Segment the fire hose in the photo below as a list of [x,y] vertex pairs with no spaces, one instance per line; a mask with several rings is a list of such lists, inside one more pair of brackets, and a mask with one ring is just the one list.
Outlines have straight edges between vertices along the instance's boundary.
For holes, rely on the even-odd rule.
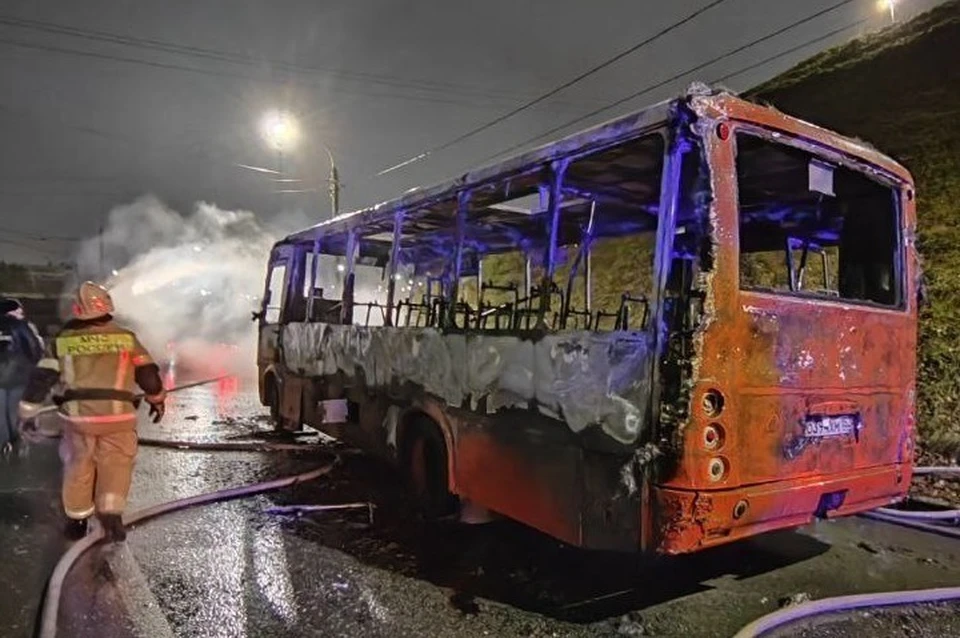
[[[330,463],[310,471],[265,482],[221,490],[151,506],[124,516],[124,526],[132,527],[158,516],[196,506],[240,498],[295,485],[319,478],[329,473],[340,462],[337,454]],[[39,633],[40,638],[52,638],[56,636],[61,594],[66,576],[80,557],[103,539],[103,530],[98,528],[72,546],[59,560],[49,580],[42,606]],[[302,451],[310,449],[311,445],[301,444],[227,442],[195,442],[140,438],[139,443],[143,445],[197,451]],[[170,393],[204,385],[218,381],[221,377],[180,385],[166,391]],[[35,430],[23,432],[26,439],[58,439],[60,434],[48,434]],[[58,411],[60,405],[56,403],[39,409],[34,418]],[[133,396],[133,401],[136,405],[145,396],[141,394]]]
[[[201,505],[226,501],[287,487],[314,480],[330,473],[339,462],[339,457],[335,456],[330,463],[310,471],[265,482],[220,490],[159,504],[145,508],[124,516],[124,525],[131,527],[165,514]],[[74,544],[61,558],[51,575],[43,602],[40,620],[39,638],[53,638],[57,635],[60,598],[66,576],[80,557],[103,539],[103,529],[97,529]]]
[[[960,586],[919,590],[907,590],[835,597],[817,600],[786,608],[759,618],[741,629],[733,638],[758,638],[776,629],[807,619],[824,615],[835,614],[868,608],[940,603],[960,600]],[[885,522],[960,539],[960,528],[948,527],[937,523],[960,521],[960,509],[941,511],[908,511],[889,508],[881,508],[860,515],[866,518]],[[915,467],[914,475],[939,475],[960,477],[960,467],[951,466]]]
[[[210,384],[227,378],[227,376],[221,376],[212,378],[180,385],[166,390],[167,394],[173,393]],[[55,412],[59,409],[64,401],[55,397],[53,404],[41,408],[35,413],[34,418],[50,413]],[[140,402],[146,397],[145,393],[134,394],[129,400],[136,406],[139,406]]]
[[[183,441],[163,439],[145,438],[138,438],[138,444],[143,446],[200,451],[238,451],[242,452],[293,451],[302,451],[310,448],[309,445],[292,443],[244,442],[219,442]],[[35,427],[30,429],[24,428],[22,432],[25,439],[35,443],[46,439],[50,440],[60,438],[60,433],[45,433]],[[180,385],[166,390],[168,394],[182,391],[216,382],[226,377],[222,376]],[[57,412],[64,401],[55,400],[53,404],[40,408],[31,420],[36,421],[39,417]],[[131,400],[135,405],[142,401],[145,395],[141,393],[132,396]]]

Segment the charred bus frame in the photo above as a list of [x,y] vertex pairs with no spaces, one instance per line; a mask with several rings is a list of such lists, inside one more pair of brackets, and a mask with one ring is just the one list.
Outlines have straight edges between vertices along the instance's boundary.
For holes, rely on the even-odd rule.
[[[283,239],[274,247],[261,321],[259,362],[262,400],[287,427],[304,422],[400,461],[431,511],[442,512],[458,497],[519,520],[572,544],[592,548],[682,553],[826,516],[862,511],[904,497],[912,465],[917,299],[913,182],[904,168],[867,146],[727,94],[699,90],[430,189],[413,191],[398,200],[334,219]],[[641,231],[656,233],[648,298],[626,289],[615,313],[593,307],[594,242]],[[522,283],[484,284],[483,259],[513,250],[523,254]],[[382,298],[356,303],[357,267],[373,265],[383,273]],[[748,268],[743,259],[777,250],[788,276],[775,273],[759,284],[744,281],[744,273],[769,268],[770,260]],[[341,275],[339,296],[317,288],[322,254],[334,260]],[[872,212],[882,256],[854,248],[853,233],[869,233]],[[343,422],[324,422],[324,401],[346,399],[351,408]],[[401,277],[422,278],[423,299],[399,299]],[[561,250],[571,253],[566,282],[556,283]],[[462,289],[473,279],[477,309],[464,300]],[[505,294],[509,302],[485,305],[484,292]],[[519,195],[537,201],[531,210],[514,210]],[[807,325],[818,318],[830,332],[817,336]],[[572,306],[577,278],[582,278],[580,309]],[[643,304],[640,324],[631,319],[630,304]],[[810,251],[821,256],[822,268],[807,260]],[[613,319],[613,330],[600,330],[603,319]],[[410,325],[414,309],[425,318]]]

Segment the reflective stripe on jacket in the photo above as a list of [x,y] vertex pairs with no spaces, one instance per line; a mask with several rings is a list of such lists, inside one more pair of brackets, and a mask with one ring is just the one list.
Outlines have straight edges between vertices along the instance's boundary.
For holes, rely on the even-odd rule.
[[[109,318],[97,321],[74,321],[69,323],[51,343],[51,356],[40,364],[42,368],[57,371],[64,401],[60,408],[61,413],[81,431],[101,433],[136,427],[136,409],[132,401],[138,386],[136,370],[147,366],[156,369],[154,362],[134,333],[118,325]],[[159,386],[159,374],[155,384]]]

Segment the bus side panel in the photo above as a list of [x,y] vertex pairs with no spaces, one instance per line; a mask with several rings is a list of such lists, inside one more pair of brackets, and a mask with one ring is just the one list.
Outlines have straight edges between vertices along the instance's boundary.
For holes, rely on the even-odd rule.
[[584,547],[603,550],[634,551],[641,550],[642,486],[634,483],[636,479],[633,467],[633,459],[629,456],[625,457],[583,448],[583,488],[584,500],[581,521]]
[[[390,431],[385,427],[387,411],[391,404],[387,398],[358,386],[349,386],[343,375],[337,375],[304,379],[302,408],[304,422],[314,428],[345,443],[387,460],[395,461],[395,450],[389,444]],[[338,401],[346,399],[348,405],[346,414],[326,413],[322,402],[329,401]]]
[[581,545],[580,517],[581,501],[579,488],[581,468],[580,452],[577,448],[550,439],[537,424],[528,423],[537,418],[527,413],[527,425],[521,417],[498,419],[496,425],[489,419],[482,425],[476,420],[459,415],[454,421],[456,433],[456,486],[460,496],[574,545]]
[[595,549],[635,551],[639,548],[639,493],[630,494],[623,484],[620,470],[626,461],[619,456],[588,450],[577,444],[562,424],[539,415],[518,411],[508,416],[498,415],[496,421],[464,411],[459,411],[451,420],[455,428],[456,450],[456,488],[460,496],[573,545]]

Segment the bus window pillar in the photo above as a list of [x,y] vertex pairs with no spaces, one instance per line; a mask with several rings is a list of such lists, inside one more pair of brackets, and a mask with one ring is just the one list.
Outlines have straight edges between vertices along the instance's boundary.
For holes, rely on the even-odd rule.
[[394,308],[396,291],[396,283],[399,266],[399,257],[401,245],[402,229],[404,214],[401,209],[394,214],[394,225],[389,266],[388,269],[388,276],[385,325],[389,327],[393,325]]
[[580,270],[581,264],[584,264],[585,281],[586,310],[589,317],[589,308],[590,286],[589,280],[590,274],[590,247],[592,240],[596,210],[596,201],[592,201],[587,225],[583,233],[580,248],[570,270],[565,291],[565,296],[561,313],[560,328],[565,330],[571,309],[574,284]]
[[483,326],[483,308],[484,302],[483,279],[483,261],[478,254],[477,261],[477,272],[476,276],[477,296],[477,306],[476,327],[479,331]]
[[455,241],[453,260],[447,272],[447,283],[444,292],[446,299],[446,310],[442,323],[443,328],[456,327],[456,312],[459,293],[459,281],[461,276],[467,212],[471,195],[469,191],[461,191],[458,195],[456,216]]
[[692,143],[684,137],[679,125],[673,130],[664,164],[661,185],[653,278],[654,278],[652,306],[653,310],[651,331],[653,354],[651,358],[651,377],[652,383],[651,402],[652,414],[659,414],[662,393],[660,355],[666,348],[669,335],[665,320],[664,297],[673,260],[676,221],[681,193],[681,182],[683,158],[685,153],[692,149]]
[[314,307],[316,295],[316,285],[320,259],[320,239],[316,238],[313,243],[311,251],[312,258],[309,276],[309,290],[307,300],[306,322],[312,321],[314,316]]
[[358,239],[355,230],[350,230],[347,236],[347,241],[345,259],[346,260],[344,278],[342,297],[341,318],[341,324],[345,325],[349,325],[353,323],[354,290],[355,284],[355,265]]
[[655,254],[653,296],[655,343],[658,352],[662,347],[667,336],[664,321],[664,305],[663,301],[673,260],[676,219],[679,206],[683,157],[691,148],[691,144],[677,129],[673,135],[663,169]]
[[550,308],[552,285],[556,267],[558,234],[562,200],[562,186],[564,174],[569,164],[569,160],[562,160],[551,164],[549,178],[548,203],[548,239],[545,253],[544,274],[541,284],[539,310],[536,325],[536,329],[546,329],[545,317]]
[[592,246],[588,245],[585,252],[584,277],[584,286],[585,308],[588,318],[592,312]]
[[532,292],[532,260],[529,254],[524,254],[524,292],[523,296],[528,307],[531,302],[530,300]]

